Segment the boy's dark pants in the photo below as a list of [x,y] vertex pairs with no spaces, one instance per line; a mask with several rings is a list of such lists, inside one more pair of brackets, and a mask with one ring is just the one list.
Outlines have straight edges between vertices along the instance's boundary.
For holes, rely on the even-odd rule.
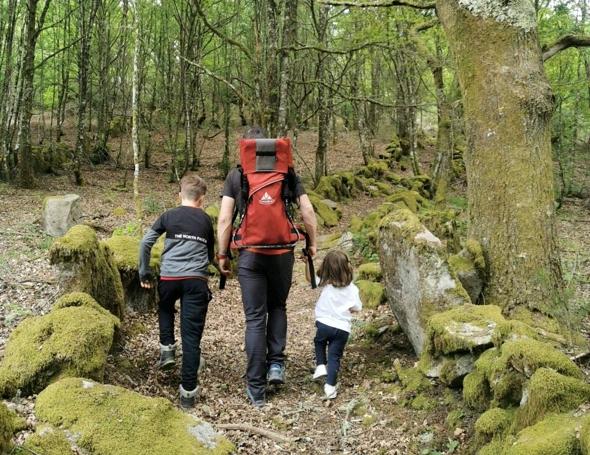
[[212,297],[206,280],[196,278],[192,279],[172,280],[159,280],[158,289],[160,298],[159,311],[160,344],[165,345],[175,344],[174,327],[174,307],[176,300],[181,299],[181,335],[183,358],[181,372],[181,383],[185,391],[191,391],[195,389],[198,383],[197,374],[199,366],[201,350],[200,345],[206,318],[208,304]]
[[[349,336],[349,332],[329,326],[317,321],[316,322],[317,331],[314,339],[316,359],[316,365],[327,365],[327,378],[326,383],[335,387],[337,381],[337,377],[340,367],[340,362]],[[328,353],[326,362],[326,346]]]
[[249,389],[255,398],[262,398],[265,392],[267,368],[271,363],[284,364],[285,358],[284,351],[286,346],[287,326],[286,301],[290,290],[294,261],[293,251],[277,255],[265,255],[241,250],[238,262],[238,277],[241,289],[246,324],[245,341],[248,364],[246,377]]

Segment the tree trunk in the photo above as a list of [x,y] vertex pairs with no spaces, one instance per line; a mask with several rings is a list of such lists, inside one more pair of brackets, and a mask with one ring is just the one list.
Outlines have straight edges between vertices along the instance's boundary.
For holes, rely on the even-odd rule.
[[16,23],[16,0],[10,0],[7,6],[6,14],[7,18],[6,32],[3,38],[3,48],[2,53],[4,65],[4,77],[0,91],[0,142],[2,169],[0,173],[4,173],[7,181],[11,179],[13,170],[10,161],[11,146],[6,140],[8,126],[7,122],[9,115],[9,94],[12,80],[13,66],[13,45]]
[[[536,21],[534,9],[524,0],[515,0],[507,7],[499,0],[491,0],[483,13],[476,1],[462,1],[462,5],[471,5],[472,13],[453,0],[438,0],[437,11],[455,58],[464,102],[468,147],[465,153],[471,226],[469,234],[483,244],[489,267],[489,281],[485,292],[486,302],[500,305],[506,313],[526,307],[550,314],[562,283],[554,233],[554,187],[550,139],[550,120],[553,108],[552,92],[544,73],[535,25]],[[495,10],[498,18],[490,17]]]
[[138,99],[139,87],[139,57],[141,45],[140,28],[140,7],[136,1],[134,4],[134,28],[135,42],[133,55],[132,90],[132,99],[131,103],[132,109],[132,143],[134,168],[133,191],[133,196],[137,221],[141,223],[142,215],[142,206],[139,193],[139,172],[140,168],[139,164],[140,160],[139,139],[139,103]]
[[280,73],[279,107],[278,110],[278,136],[286,136],[288,129],[289,82],[291,70],[290,52],[285,48],[295,43],[297,28],[297,16],[298,0],[285,0],[283,8],[283,18],[282,22],[283,33],[282,44],[280,54],[281,58]]
[[[318,55],[317,80],[321,82],[318,85],[317,103],[318,107],[318,143],[315,156],[315,182],[317,183],[322,176],[327,174],[327,150],[329,130],[329,114],[326,88],[323,84],[327,70],[327,57],[320,52]],[[327,47],[328,37],[327,38],[328,28],[329,5],[321,5],[319,10],[318,31],[318,41],[323,48]]]

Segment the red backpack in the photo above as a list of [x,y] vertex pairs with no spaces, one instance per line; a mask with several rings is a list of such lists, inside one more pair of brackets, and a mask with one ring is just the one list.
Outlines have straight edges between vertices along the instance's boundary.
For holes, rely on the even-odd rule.
[[240,139],[241,183],[242,211],[239,215],[239,221],[232,238],[232,248],[260,248],[267,249],[294,248],[297,241],[302,240],[304,236],[295,225],[291,213],[291,204],[295,196],[295,177],[290,139],[285,137],[277,139]]

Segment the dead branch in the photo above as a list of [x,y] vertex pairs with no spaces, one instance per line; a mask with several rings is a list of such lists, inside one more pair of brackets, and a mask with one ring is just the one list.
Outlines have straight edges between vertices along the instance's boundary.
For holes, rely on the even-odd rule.
[[590,47],[590,36],[566,35],[551,44],[543,46],[542,53],[543,61],[547,61],[548,59],[552,57],[559,52],[568,48],[573,47]]
[[320,0],[319,3],[322,4],[334,6],[359,7],[363,8],[370,7],[382,7],[403,6],[410,7],[416,9],[435,9],[435,3],[426,3],[416,2],[409,0],[393,0],[382,2],[353,2],[347,1],[325,0]]
[[216,427],[221,429],[228,430],[243,431],[252,434],[257,434],[268,438],[276,442],[281,443],[291,443],[296,441],[296,439],[287,437],[278,433],[265,429],[260,428],[245,424],[215,424]]

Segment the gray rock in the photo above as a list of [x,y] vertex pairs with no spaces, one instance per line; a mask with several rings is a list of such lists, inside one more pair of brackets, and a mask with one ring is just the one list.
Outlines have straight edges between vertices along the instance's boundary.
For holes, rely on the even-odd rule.
[[353,247],[354,247],[353,242],[353,236],[352,232],[348,231],[343,233],[338,242],[338,247],[344,250],[351,251],[352,251]]
[[46,198],[43,205],[43,210],[42,223],[44,231],[49,235],[55,237],[63,236],[71,227],[77,224],[82,217],[80,205],[80,196],[73,194],[69,194],[62,196],[51,196]]
[[439,239],[420,223],[419,219],[409,209],[401,208],[393,211],[381,222],[379,236],[380,259],[388,301],[401,327],[408,337],[415,351],[419,355],[424,347],[427,320],[435,313],[471,302],[468,295],[459,281],[454,279],[448,268],[445,248]]

